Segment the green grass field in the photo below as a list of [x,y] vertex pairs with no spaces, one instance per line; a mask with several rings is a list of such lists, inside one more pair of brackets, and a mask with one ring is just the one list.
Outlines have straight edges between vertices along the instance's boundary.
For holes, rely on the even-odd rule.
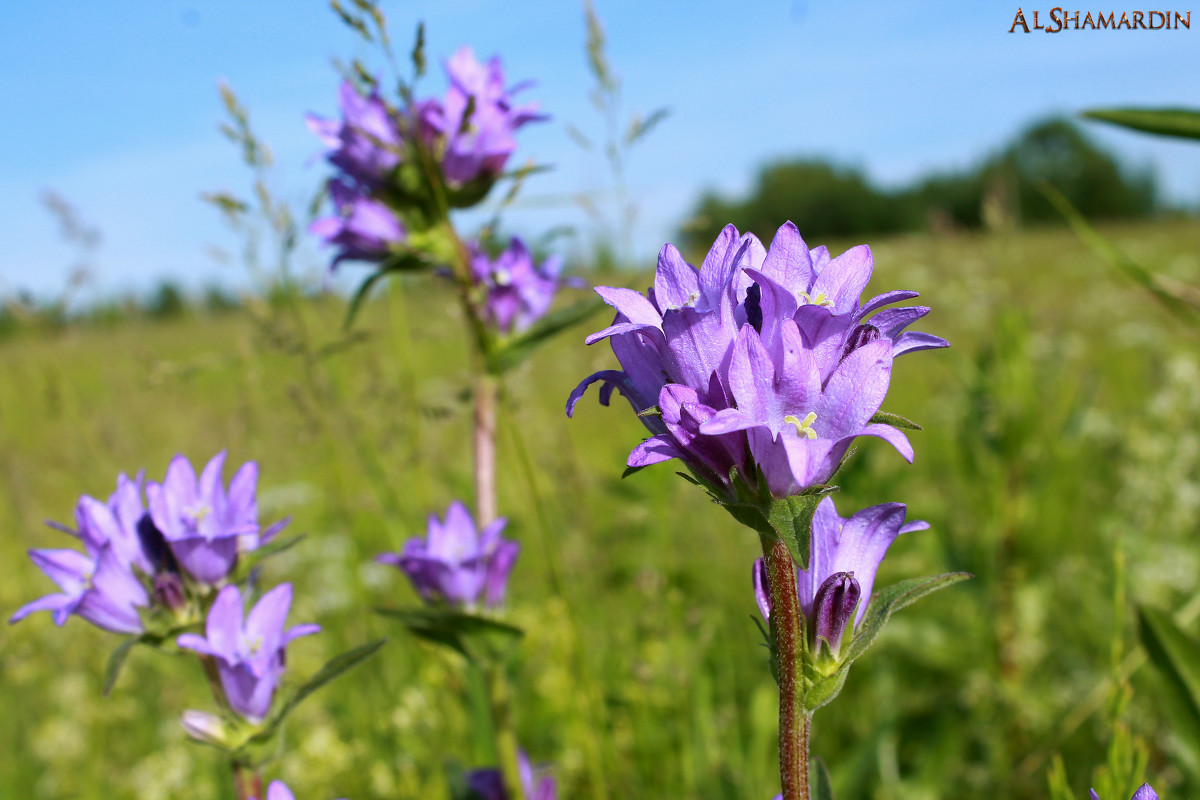
[[[828,760],[840,799],[1044,798],[1050,758],[1060,752],[1081,798],[1112,734],[1114,666],[1136,648],[1135,600],[1196,616],[1200,569],[1200,353],[1197,333],[1107,268],[1067,231],[913,237],[874,242],[876,289],[915,288],[935,311],[920,327],[950,339],[952,349],[906,356],[897,363],[886,409],[919,421],[912,467],[880,442],[864,445],[837,500],[841,512],[898,499],[934,527],[896,542],[878,583],[960,568],[978,576],[903,611],[850,677],[842,698],[816,716],[814,752]],[[0,609],[6,615],[52,586],[24,557],[26,548],[68,546],[42,519],[69,521],[78,494],[108,497],[121,470],[160,478],[174,452],[204,461],[220,449],[260,464],[260,504],[265,520],[292,513],[302,544],[268,563],[266,580],[295,585],[294,622],[318,621],[326,631],[291,647],[289,675],[302,678],[340,650],[384,635],[391,638],[381,655],[312,698],[289,720],[282,756],[266,772],[289,782],[299,798],[444,798],[447,771],[476,762],[460,664],[371,610],[419,602],[401,575],[370,558],[424,531],[425,515],[470,494],[468,347],[450,294],[430,280],[407,278],[371,301],[358,322],[361,341],[342,342],[340,300],[297,301],[223,315],[21,332],[0,341]],[[578,379],[616,363],[606,345],[585,348],[582,338],[608,321],[600,315],[545,348],[509,378],[500,434],[500,509],[523,548],[510,591],[510,614],[529,633],[520,648],[516,714],[520,740],[536,761],[552,762],[567,800],[710,798],[766,800],[777,791],[774,688],[757,635],[749,576],[758,541],[665,464],[621,480],[625,456],[644,432],[622,399],[603,409],[589,393],[571,421],[562,409]],[[185,741],[178,713],[212,705],[193,662],[137,649],[109,698],[99,693],[105,659],[118,640],[75,619],[59,630],[44,613],[0,633],[0,798],[231,798],[221,754]],[[1200,772],[1175,740],[1148,666],[1132,673],[1133,700],[1120,715],[1151,748],[1150,774],[1165,797],[1200,793]],[[1200,284],[1200,226],[1190,221],[1103,230],[1126,253],[1180,280]],[[636,273],[590,279],[645,288],[652,263]]]

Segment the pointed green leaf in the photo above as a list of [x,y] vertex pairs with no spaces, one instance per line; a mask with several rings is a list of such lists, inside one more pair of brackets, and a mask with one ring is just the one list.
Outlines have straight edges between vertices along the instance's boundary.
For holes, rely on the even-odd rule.
[[805,692],[802,701],[802,707],[805,712],[810,714],[832,701],[843,689],[849,669],[843,667],[813,683]]
[[520,628],[490,618],[464,613],[448,608],[422,608],[418,609],[378,609],[379,613],[398,619],[415,636],[454,650],[469,660],[490,659],[502,659],[524,635]]
[[818,756],[811,760],[810,779],[812,786],[812,800],[834,800],[831,778],[827,767],[823,759]]
[[129,654],[131,648],[141,640],[139,636],[130,636],[114,649],[107,661],[103,678],[102,691],[104,696],[109,695]]
[[771,528],[780,539],[786,544],[793,559],[800,569],[807,569],[809,557],[812,521],[817,507],[823,497],[836,490],[836,487],[817,487],[806,493],[775,500],[770,503],[766,517]]
[[1084,117],[1109,123],[1136,130],[1164,136],[1194,139],[1200,139],[1200,111],[1182,108],[1141,109],[1137,108],[1123,109],[1094,109],[1083,112]]
[[880,423],[887,424],[900,429],[919,431],[924,429],[920,425],[900,415],[881,411],[879,411],[870,419],[870,423]]
[[387,273],[381,270],[372,273],[357,288],[350,301],[343,323],[343,330],[350,330],[362,306],[375,284],[383,278]]
[[841,662],[841,668],[844,669],[868,649],[893,613],[936,591],[972,577],[968,572],[954,572],[931,577],[907,579],[875,591],[862,622],[858,627]]
[[386,643],[387,639],[379,639],[340,654],[331,659],[314,675],[305,683],[299,687],[274,716],[264,732],[255,737],[257,739],[269,734],[305,699],[323,686],[361,663],[373,655]]
[[559,333],[585,320],[606,305],[598,298],[591,298],[548,314],[524,332],[510,337],[498,347],[492,366],[497,373],[508,371],[528,358],[538,347]]
[[426,44],[425,29],[424,21],[419,21],[418,24],[413,48],[411,52],[411,60],[413,64],[415,76],[419,78],[426,72],[426,61],[425,48]]
[[1173,715],[1175,733],[1194,750],[1200,750],[1200,644],[1181,630],[1166,612],[1143,606],[1139,610],[1141,640],[1150,660],[1166,680],[1166,689],[1179,713]]

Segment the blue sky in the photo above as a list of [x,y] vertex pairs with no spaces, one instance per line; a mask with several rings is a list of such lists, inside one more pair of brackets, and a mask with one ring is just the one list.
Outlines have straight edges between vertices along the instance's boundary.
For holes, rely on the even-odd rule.
[[[822,155],[862,167],[883,184],[895,185],[931,169],[963,167],[995,148],[1034,117],[1103,105],[1200,105],[1200,16],[1189,30],[1007,34],[1018,2],[883,3],[864,0],[597,0],[628,112],[671,106],[672,114],[632,156],[628,178],[641,209],[636,245],[645,259],[672,235],[701,189],[740,190],[764,160],[788,155]],[[61,0],[53,3],[7,3],[0,12],[0,100],[8,115],[0,161],[0,296],[24,289],[49,298],[62,290],[75,259],[38,197],[48,188],[67,198],[104,236],[95,259],[92,295],[144,290],[164,276],[194,288],[210,282],[246,286],[245,269],[213,260],[211,248],[236,249],[237,241],[198,196],[214,188],[243,191],[250,181],[234,150],[215,130],[222,116],[215,85],[223,78],[238,92],[280,162],[275,190],[296,199],[307,197],[323,174],[316,144],[302,123],[305,111],[333,114],[337,82],[330,59],[358,55],[377,63],[373,52],[340,25],[322,0]],[[400,51],[405,52],[417,19],[426,20],[430,55],[438,61],[466,42],[482,55],[501,54],[510,80],[537,79],[531,92],[554,121],[522,130],[518,158],[534,157],[556,169],[530,182],[524,208],[508,217],[512,228],[534,235],[564,221],[589,230],[583,213],[553,204],[555,198],[608,186],[608,170],[596,154],[581,151],[565,134],[564,122],[595,134],[600,122],[588,102],[582,10],[574,0],[383,0]],[[1133,163],[1152,165],[1173,200],[1200,201],[1200,148],[1089,125],[1092,134]],[[424,90],[440,92],[444,83],[436,62]],[[313,249],[303,257],[314,270],[322,257]],[[1144,6],[1103,5],[1119,13]]]

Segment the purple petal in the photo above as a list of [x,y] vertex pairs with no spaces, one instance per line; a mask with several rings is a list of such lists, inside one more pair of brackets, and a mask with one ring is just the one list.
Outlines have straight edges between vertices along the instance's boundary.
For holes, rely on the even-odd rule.
[[243,604],[240,590],[235,586],[230,585],[220,590],[209,611],[206,621],[206,635],[212,653],[231,661],[236,660],[243,628]]
[[868,301],[858,312],[856,316],[859,320],[872,312],[887,305],[918,297],[919,292],[899,290],[897,291],[891,291],[877,296]]
[[62,589],[69,594],[78,594],[84,591],[86,576],[92,572],[95,562],[93,558],[85,554],[69,549],[35,549],[28,552],[31,561]]
[[863,427],[878,410],[888,390],[892,362],[891,343],[881,339],[865,345],[850,353],[832,373],[814,410],[818,416],[813,427],[822,438],[835,439],[854,434]]
[[266,800],[295,800],[294,796],[289,788],[281,781],[275,780],[268,786]]
[[950,346],[949,342],[939,337],[923,332],[910,331],[903,334],[893,342],[893,357],[909,352],[931,349],[936,349]]
[[238,531],[234,530],[228,535],[209,540],[202,536],[194,536],[169,540],[170,549],[181,567],[199,582],[211,585],[215,585],[228,576],[235,566],[238,555]]
[[695,268],[685,262],[678,250],[672,244],[665,244],[659,254],[654,283],[654,297],[660,311],[670,308],[678,308],[695,303],[699,295],[699,277]]
[[762,272],[769,276],[792,293],[806,292],[815,278],[810,251],[793,222],[789,221],[778,229],[763,262]]
[[285,646],[294,640],[301,637],[316,634],[321,631],[321,625],[312,623],[297,625],[287,629],[284,634],[281,646]]
[[644,440],[632,450],[627,459],[627,466],[636,468],[648,466],[666,461],[675,458],[683,458],[682,454],[668,436],[664,434]]
[[39,611],[53,611],[55,623],[60,626],[65,623],[66,619],[74,610],[81,598],[74,595],[59,593],[45,596],[37,599],[19,608],[9,619],[9,624],[15,623],[23,619],[32,613]]
[[[283,583],[264,594],[246,616],[244,631],[246,639],[252,642],[259,642],[256,656],[264,656],[274,658],[278,650],[284,646],[283,633],[286,618],[292,599],[292,588],[290,583]],[[259,675],[264,665],[260,659],[256,657],[253,663]]]
[[502,605],[505,599],[508,580],[511,572],[519,555],[520,547],[517,542],[505,540],[499,543],[488,562],[484,581],[485,605],[492,608]]
[[836,314],[846,314],[857,310],[859,298],[870,279],[873,267],[873,258],[869,247],[864,244],[851,248],[832,260],[824,267],[812,286],[812,295],[824,294]]

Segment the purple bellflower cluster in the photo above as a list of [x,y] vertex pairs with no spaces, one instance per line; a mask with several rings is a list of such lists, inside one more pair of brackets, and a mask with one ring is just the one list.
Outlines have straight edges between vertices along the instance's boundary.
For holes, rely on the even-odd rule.
[[292,598],[291,584],[284,583],[268,591],[246,615],[241,592],[236,586],[226,586],[221,590],[208,613],[204,637],[189,633],[177,638],[179,648],[189,649],[212,659],[216,666],[224,696],[231,709],[253,723],[261,722],[269,712],[276,688],[285,668],[286,645],[296,638],[318,632],[320,627],[311,623],[285,629],[285,622]]
[[526,330],[548,311],[558,290],[564,285],[580,288],[583,284],[577,279],[564,279],[561,275],[561,258],[551,255],[540,264],[535,263],[532,255],[522,240],[514,237],[507,248],[493,259],[478,245],[471,246],[470,261],[471,280],[482,292],[482,318],[492,328],[503,335]]
[[608,339],[623,370],[601,370],[581,382],[567,401],[568,416],[591,383],[602,382],[600,401],[607,405],[614,388],[626,396],[653,436],[633,449],[627,465],[638,468],[678,457],[717,494],[732,498],[734,474],[752,486],[763,481],[773,498],[794,495],[829,481],[858,435],[882,437],[910,461],[914,453],[904,433],[890,424],[872,421],[888,391],[893,358],[906,352],[948,346],[940,337],[904,330],[930,311],[924,307],[884,308],[916,296],[915,292],[893,291],[859,303],[874,266],[869,248],[861,245],[833,258],[824,247],[809,249],[791,222],[780,228],[768,251],[756,237],[726,226],[698,269],[688,264],[670,243],[661,250],[653,286],[646,296],[625,288],[599,287],[596,292],[617,311],[613,324],[587,338],[589,344]]
[[[824,497],[815,510],[812,523],[809,564],[807,569],[797,571],[797,593],[801,611],[806,616],[811,649],[818,653],[825,646],[836,661],[844,636],[862,621],[872,594],[876,573],[890,545],[900,534],[928,529],[928,523],[921,521],[905,522],[906,507],[899,503],[882,504],[859,511],[847,518],[839,517],[832,497]],[[753,582],[756,602],[764,620],[769,620],[771,608],[768,573],[764,559],[754,561]]]
[[[365,96],[350,80],[343,83],[340,92],[341,120],[308,116],[308,126],[326,148],[326,158],[338,173],[328,184],[335,213],[314,222],[309,230],[338,251],[330,264],[334,269],[344,260],[383,262],[400,251],[413,237],[436,221],[437,196],[456,207],[470,206],[482,199],[501,174],[516,145],[515,131],[527,123],[546,118],[538,114],[536,104],[516,104],[512,95],[525,85],[506,89],[503,68],[497,57],[481,65],[469,47],[460,48],[444,65],[450,82],[444,99],[413,100],[401,109],[390,106],[373,86]],[[425,167],[434,164],[434,177]]]
[[499,518],[479,532],[469,511],[460,501],[453,501],[449,507],[443,522],[434,514],[429,515],[427,537],[409,539],[400,553],[385,553],[376,557],[377,561],[397,567],[406,574],[413,586],[426,602],[447,605],[462,609],[473,609],[482,600],[487,609],[503,605],[509,576],[519,554],[520,546],[515,542],[501,537],[507,520]]
[[144,631],[143,611],[164,612],[176,618],[188,605],[188,587],[218,586],[234,570],[240,554],[256,549],[281,530],[286,520],[259,532],[256,497],[257,466],[251,461],[237,471],[226,492],[221,476],[226,453],[222,452],[210,461],[198,480],[187,458],[175,456],[162,483],[146,482],[144,505],[142,473],[130,480],[124,473],[118,477],[117,490],[106,503],[87,496],[81,497],[75,511],[77,529],[53,524],[81,541],[85,552],[67,549],[29,551],[31,559],[62,591],[36,600],[19,609],[9,620],[15,623],[34,611],[49,610],[58,626],[75,614],[101,628],[118,633],[137,634]]
[[[524,751],[518,751],[518,760],[519,778],[523,795],[528,800],[557,800],[557,783],[553,776],[549,775],[538,776]],[[466,777],[467,788],[479,800],[509,800],[501,771],[497,769],[480,769],[469,772]]]
[[[1159,796],[1155,791],[1148,783],[1145,783],[1137,789],[1130,800],[1159,800]],[[1101,800],[1095,790],[1090,790],[1090,800]]]

